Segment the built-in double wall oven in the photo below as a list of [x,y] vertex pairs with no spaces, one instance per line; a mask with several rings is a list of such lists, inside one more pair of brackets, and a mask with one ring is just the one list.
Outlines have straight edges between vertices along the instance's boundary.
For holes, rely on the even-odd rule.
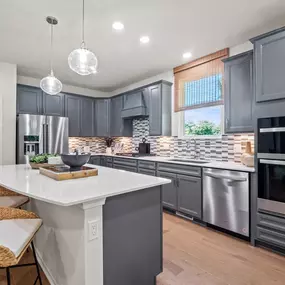
[[264,118],[258,119],[258,142],[257,146],[258,170],[258,208],[263,210],[285,214],[285,117],[275,117],[271,118]]

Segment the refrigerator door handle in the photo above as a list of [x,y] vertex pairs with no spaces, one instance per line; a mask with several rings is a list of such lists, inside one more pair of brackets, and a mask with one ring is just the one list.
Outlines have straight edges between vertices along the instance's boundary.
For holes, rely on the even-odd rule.
[[46,147],[45,153],[48,154],[49,152],[49,126],[50,125],[46,124],[46,129],[45,127],[46,131],[45,129],[46,132],[45,133]]
[[46,124],[43,124],[43,153],[46,153]]

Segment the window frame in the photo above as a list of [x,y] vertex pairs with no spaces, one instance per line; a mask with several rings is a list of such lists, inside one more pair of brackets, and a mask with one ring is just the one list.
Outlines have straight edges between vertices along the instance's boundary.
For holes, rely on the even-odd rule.
[[[221,106],[221,134],[217,135],[185,135],[185,111],[190,111],[192,110],[187,110],[179,112],[178,134],[178,138],[181,139],[189,140],[190,139],[221,139],[224,134],[225,128],[225,121],[224,123],[225,115],[225,111],[224,104],[219,105],[217,106]],[[208,108],[206,107],[207,106],[199,108],[199,109]]]

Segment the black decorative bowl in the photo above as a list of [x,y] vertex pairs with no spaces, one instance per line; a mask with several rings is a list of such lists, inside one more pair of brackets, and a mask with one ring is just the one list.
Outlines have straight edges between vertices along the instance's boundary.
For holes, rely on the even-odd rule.
[[64,164],[70,166],[71,170],[75,170],[79,169],[85,164],[89,161],[91,154],[89,153],[85,153],[81,154],[61,154],[61,158]]

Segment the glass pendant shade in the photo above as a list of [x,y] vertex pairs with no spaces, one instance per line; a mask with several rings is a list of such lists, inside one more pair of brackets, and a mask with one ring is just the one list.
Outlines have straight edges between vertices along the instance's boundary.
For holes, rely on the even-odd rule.
[[51,74],[44,78],[40,81],[40,86],[42,90],[46,93],[50,95],[55,95],[61,92],[62,90],[62,84],[51,72]]
[[92,74],[97,73],[97,69],[98,61],[94,53],[84,47],[83,43],[82,46],[78,49],[73,50],[70,54],[68,58],[68,62],[70,69],[80,75],[88,75]]

